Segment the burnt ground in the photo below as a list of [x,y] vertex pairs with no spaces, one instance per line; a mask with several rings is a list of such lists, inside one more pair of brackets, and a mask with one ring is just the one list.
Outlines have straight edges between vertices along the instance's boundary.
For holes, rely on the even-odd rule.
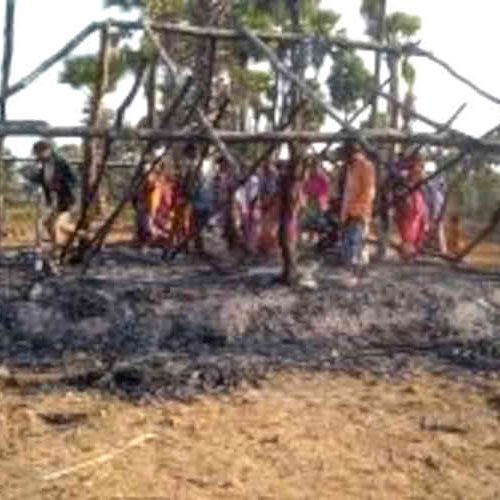
[[32,390],[36,391],[71,386],[81,389],[93,389],[129,397],[189,398],[203,392],[224,392],[243,383],[255,384],[274,372],[298,370],[353,373],[368,372],[391,378],[401,377],[416,369],[469,377],[496,377],[500,372],[500,276],[478,274],[456,270],[436,262],[409,264],[392,263],[373,265],[358,287],[350,288],[345,285],[343,272],[322,262],[315,274],[318,286],[315,290],[291,289],[274,284],[272,269],[237,267],[222,269],[186,258],[167,265],[125,249],[104,251],[86,277],[80,277],[76,269],[62,276],[41,280],[34,275],[27,256],[17,253],[2,257],[0,264],[0,281],[7,284],[0,290],[0,361],[4,374],[28,371],[48,376],[44,382],[37,381]]

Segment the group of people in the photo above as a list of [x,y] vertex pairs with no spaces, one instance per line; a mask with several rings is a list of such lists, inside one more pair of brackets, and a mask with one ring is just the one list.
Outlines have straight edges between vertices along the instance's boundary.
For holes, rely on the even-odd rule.
[[175,248],[187,240],[194,240],[197,249],[203,249],[200,229],[209,223],[219,227],[230,249],[237,248],[252,256],[271,256],[279,251],[279,236],[280,224],[287,228],[291,241],[298,242],[303,236],[311,241],[317,236],[308,228],[307,220],[322,218],[327,212],[332,212],[342,226],[344,257],[346,261],[354,263],[363,260],[363,246],[370,226],[376,191],[376,177],[375,168],[355,143],[349,143],[343,149],[345,166],[338,183],[334,183],[316,156],[300,160],[300,179],[295,182],[292,194],[290,220],[282,224],[285,185],[291,170],[290,160],[270,160],[242,181],[223,158],[218,158],[216,171],[210,180],[204,179],[195,165],[196,151],[192,145],[188,145],[179,161],[147,167],[148,171],[145,182],[134,198],[137,221],[137,240],[140,245],[159,244],[168,249]]
[[[308,222],[330,214],[337,222],[336,238],[342,260],[347,264],[362,264],[369,260],[366,243],[371,228],[378,183],[375,166],[356,142],[347,142],[341,150],[340,169],[336,170],[335,180],[323,167],[319,159],[313,156],[300,160],[300,168],[291,168],[290,160],[270,160],[244,179],[221,156],[216,162],[216,169],[210,179],[205,178],[197,149],[193,144],[187,144],[175,160],[164,160],[145,165],[144,179],[132,200],[136,216],[136,241],[141,246],[158,245],[168,252],[181,248],[189,250],[189,242],[193,242],[197,251],[204,251],[203,229],[218,227],[231,250],[237,248],[250,255],[270,256],[279,252],[279,225],[285,227],[291,241],[314,241],[317,235]],[[391,165],[384,193],[391,193],[382,200],[388,202],[401,240],[400,254],[406,260],[419,254],[428,240],[436,236],[442,253],[447,253],[443,227],[444,187],[439,181],[423,184],[424,162],[418,154],[402,156]],[[35,143],[34,152],[41,166],[33,180],[43,188],[47,204],[53,207],[43,224],[55,246],[72,230],[67,216],[75,201],[74,192],[76,181],[67,163],[56,154],[49,143],[42,141]],[[289,213],[283,209],[285,186],[291,170],[302,173],[294,183]],[[283,223],[284,216],[290,219]]]

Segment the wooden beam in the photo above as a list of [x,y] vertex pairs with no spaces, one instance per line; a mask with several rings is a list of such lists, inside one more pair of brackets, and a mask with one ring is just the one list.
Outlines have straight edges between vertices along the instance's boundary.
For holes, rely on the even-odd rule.
[[[107,168],[112,169],[126,169],[135,168],[137,164],[133,162],[124,160],[122,161],[115,161],[107,162]],[[34,164],[39,160],[33,157],[16,157],[18,156],[8,157],[4,156],[1,161],[9,161],[15,163],[19,163]],[[83,158],[65,158],[66,162],[71,165],[76,167],[80,167],[84,164]]]
[[59,50],[40,64],[32,71],[27,75],[23,77],[11,86],[9,88],[7,92],[7,97],[10,97],[27,87],[57,63],[64,58],[76,48],[92,34],[103,26],[103,23],[91,23],[67,43]]
[[[222,141],[229,143],[270,143],[274,142],[287,143],[297,142],[302,144],[325,143],[338,143],[351,139],[359,139],[360,134],[364,141],[368,141],[389,144],[426,144],[439,147],[464,149],[468,152],[500,153],[500,144],[499,140],[477,139],[453,133],[434,134],[430,133],[409,133],[388,129],[366,129],[361,132],[344,130],[335,132],[294,131],[282,132],[278,131],[258,132],[245,132],[215,129],[215,131]],[[144,129],[124,128],[118,131],[108,129],[81,127],[48,127],[35,125],[29,126],[7,122],[4,126],[0,124],[0,135],[11,136],[74,137],[109,137],[115,140],[128,141],[132,140],[143,141],[187,142],[202,143],[211,142],[212,138],[206,131],[174,131],[162,129]]]
[[[185,36],[199,38],[215,39],[223,41],[240,41],[246,38],[237,30],[207,27],[201,27],[178,23],[162,22],[153,22],[150,26],[155,31],[170,33]],[[352,40],[342,36],[329,36],[322,39],[331,46],[337,46],[343,48],[350,48],[368,51],[372,51],[404,53],[410,53],[417,52],[414,44],[396,45],[392,46],[368,41],[356,40]],[[255,34],[261,39],[266,42],[277,42],[293,44],[302,42],[313,37],[301,33],[285,32],[270,32],[256,31]],[[142,30],[143,26],[141,22],[133,22],[110,20],[111,25],[116,27],[125,31],[133,31]]]

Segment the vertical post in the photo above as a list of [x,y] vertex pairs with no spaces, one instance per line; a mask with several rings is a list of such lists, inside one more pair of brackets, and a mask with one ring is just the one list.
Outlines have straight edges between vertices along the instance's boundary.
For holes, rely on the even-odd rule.
[[[378,4],[379,10],[378,14],[376,39],[378,43],[383,44],[385,34],[386,8],[386,4],[387,0],[379,0]],[[377,90],[380,86],[383,53],[379,51],[375,51],[375,58],[374,83],[374,89]],[[376,128],[377,123],[379,96],[375,91],[372,100],[372,106],[370,120],[369,119],[370,128]]]
[[[279,240],[282,256],[282,281],[288,285],[293,285],[299,278],[297,259],[298,218],[298,195],[300,188],[301,172],[303,151],[302,146],[289,144],[289,163],[285,171],[281,173],[280,193],[281,199],[279,230]],[[303,56],[303,49],[301,45],[294,45],[292,49],[292,66],[294,74],[302,79],[304,73]],[[292,27],[293,31],[299,32],[301,28],[301,1],[293,0],[289,5]],[[292,104],[290,112],[296,108],[301,99],[301,91],[299,87],[293,85],[291,98]],[[293,129],[302,129],[303,114],[299,112],[294,121]]]
[[[7,93],[9,82],[13,51],[14,20],[15,18],[15,0],[7,0],[6,5],[4,21],[4,46],[2,68],[2,75],[0,93],[0,125],[6,121],[6,115]],[[6,216],[5,194],[6,184],[6,171],[5,173],[6,164],[4,160],[4,137],[0,137],[0,246],[5,232]]]
[[[85,140],[84,147],[84,157],[82,187],[81,202],[81,214],[87,214],[87,219],[81,228],[88,229],[89,224],[94,212],[89,205],[94,200],[99,199],[99,193],[93,193],[95,184],[99,176],[99,169],[100,165],[99,156],[99,139],[94,139],[90,138]],[[100,46],[99,50],[97,72],[95,86],[90,105],[89,127],[97,127],[102,114],[102,99],[109,85],[110,40],[109,25],[105,24],[101,30],[100,35]]]
[[147,84],[147,127],[152,129],[156,128],[156,111],[157,89],[157,76],[158,60],[158,56],[159,55],[155,54],[151,63],[149,70]]
[[[391,222],[390,217],[390,211],[387,203],[389,194],[389,190],[386,177],[387,173],[383,165],[379,163],[377,166],[377,186],[378,198],[383,208],[381,209],[378,227],[379,236],[378,241],[377,256],[381,261],[386,259],[390,243]],[[382,44],[385,40],[386,36],[386,28],[387,0],[379,0],[379,14],[377,30],[377,41]],[[378,100],[379,96],[375,93],[374,97],[371,117],[370,122],[372,128],[377,127],[378,109]],[[383,53],[376,52],[376,80],[377,87],[380,83],[380,75],[382,67],[382,63]],[[399,92],[394,87],[397,82],[397,75],[390,69],[389,81],[390,79],[391,92],[395,90],[396,96]],[[397,107],[395,118],[391,112],[390,125],[397,127]],[[396,57],[392,54],[388,54],[388,63],[390,67],[391,58]],[[395,156],[393,148],[389,160],[393,161]]]

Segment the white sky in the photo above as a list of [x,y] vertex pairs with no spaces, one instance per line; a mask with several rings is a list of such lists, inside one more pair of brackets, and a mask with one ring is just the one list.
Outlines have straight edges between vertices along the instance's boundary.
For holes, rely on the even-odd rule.
[[[496,0],[476,0],[474,4],[461,0],[388,0],[388,11],[402,10],[420,16],[424,24],[418,39],[422,39],[422,47],[431,50],[460,72],[491,93],[500,96],[500,66],[497,62],[498,29],[497,24],[500,17],[500,2]],[[16,81],[53,53],[90,22],[111,17],[132,18],[119,11],[102,9],[103,0],[17,0],[15,47],[11,83]],[[469,105],[456,123],[456,128],[479,135],[500,121],[500,108],[475,94],[436,65],[416,57],[413,62],[417,69],[417,110],[438,121],[445,121],[464,101]],[[80,123],[85,97],[83,92],[72,90],[69,86],[58,84],[58,76],[62,67],[60,63],[26,89],[9,100],[7,112],[9,119],[29,119],[44,120],[55,126],[76,125]],[[347,28],[349,37],[361,39],[364,35],[364,24],[359,12],[360,0],[324,0],[323,4],[342,14],[340,25]],[[9,138],[6,145],[18,155],[28,155],[34,138]],[[125,81],[116,94],[108,98],[107,104],[114,107],[120,102],[131,83]],[[129,120],[136,121],[146,107],[142,97],[130,111]],[[98,35],[78,48],[77,55],[96,51]],[[3,15],[4,1],[0,5],[0,15]],[[4,46],[0,36],[0,52]],[[367,63],[371,64],[372,56],[368,56]],[[0,25],[3,31],[3,18]],[[59,143],[76,141],[66,140]]]

